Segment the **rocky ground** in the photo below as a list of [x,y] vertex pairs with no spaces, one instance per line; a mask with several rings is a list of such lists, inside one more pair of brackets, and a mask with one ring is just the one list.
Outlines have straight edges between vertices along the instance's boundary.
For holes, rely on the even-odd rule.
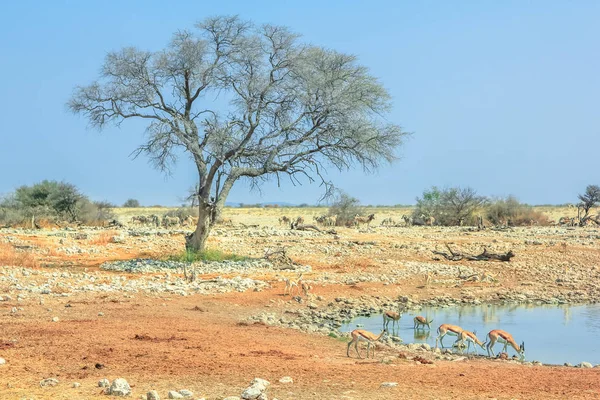
[[[244,261],[200,263],[186,267],[186,274],[196,271],[195,280],[185,279],[183,262],[166,261],[166,256],[182,250],[185,229],[167,230],[136,226],[120,229],[0,230],[0,398],[81,399],[105,397],[117,378],[124,378],[134,398],[177,398],[191,394],[191,398],[222,399],[227,397],[296,399],[479,398],[597,398],[600,394],[600,369],[553,367],[443,353],[425,346],[402,343],[389,336],[378,345],[375,359],[363,360],[345,357],[347,338],[339,330],[342,322],[356,316],[374,314],[384,310],[432,305],[499,303],[566,304],[600,302],[600,229],[535,227],[477,231],[470,228],[406,227],[376,227],[356,229],[338,229],[336,234],[294,231],[278,227],[274,216],[272,224],[241,224],[215,228],[208,246],[250,258]],[[431,251],[447,252],[446,243],[455,251],[472,254],[513,251],[516,256],[509,262],[449,261]],[[294,279],[300,272],[311,287],[309,295],[284,296],[284,278]],[[294,265],[262,259],[266,251],[285,248]],[[270,382],[253,388],[253,378],[263,378]],[[101,379],[108,379],[108,387],[98,386]],[[127,386],[118,380],[118,392]]]

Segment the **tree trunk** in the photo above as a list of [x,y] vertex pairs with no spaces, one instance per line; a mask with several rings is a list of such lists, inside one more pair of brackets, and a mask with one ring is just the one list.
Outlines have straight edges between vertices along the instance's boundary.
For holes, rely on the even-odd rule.
[[211,221],[212,208],[210,204],[202,202],[199,206],[199,215],[196,228],[194,232],[186,236],[186,250],[196,252],[203,251],[205,247],[212,226]]

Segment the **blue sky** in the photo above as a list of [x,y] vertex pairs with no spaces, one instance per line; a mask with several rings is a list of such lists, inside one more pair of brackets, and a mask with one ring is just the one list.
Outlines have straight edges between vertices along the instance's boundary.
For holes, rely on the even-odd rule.
[[[310,43],[354,54],[380,79],[392,95],[394,107],[389,118],[414,134],[400,151],[401,161],[368,176],[359,170],[330,175],[337,185],[366,204],[411,203],[427,186],[471,186],[483,195],[515,195],[523,201],[536,204],[573,202],[587,184],[600,184],[599,162],[600,30],[600,1],[462,1],[458,2],[342,1],[239,1],[205,2],[196,0],[167,3],[163,1],[37,1],[3,2],[0,18],[0,108],[3,119],[0,128],[0,194],[46,178],[72,182],[94,199],[121,203],[131,196],[146,204],[176,204],[196,179],[193,166],[183,158],[169,178],[152,169],[145,158],[132,159],[129,154],[142,142],[143,124],[129,123],[100,132],[88,129],[85,119],[70,114],[64,106],[75,86],[96,80],[106,52],[133,45],[148,51],[165,47],[174,31],[190,27],[207,16],[235,14],[255,22],[287,25]],[[242,184],[233,190],[228,200],[238,202],[278,201],[315,203],[322,192],[317,185],[298,187],[267,184],[257,193]]]

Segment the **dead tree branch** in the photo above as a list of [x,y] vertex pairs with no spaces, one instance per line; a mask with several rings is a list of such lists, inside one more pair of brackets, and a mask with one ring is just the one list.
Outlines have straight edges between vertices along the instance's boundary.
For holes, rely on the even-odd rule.
[[457,252],[453,251],[447,243],[445,245],[449,252],[449,253],[437,251],[432,251],[433,254],[439,255],[443,256],[446,260],[451,261],[459,261],[464,259],[470,261],[489,261],[494,260],[506,262],[509,262],[511,258],[516,255],[510,250],[504,254],[492,253],[488,252],[485,247],[484,250],[480,255],[474,255],[464,254]]

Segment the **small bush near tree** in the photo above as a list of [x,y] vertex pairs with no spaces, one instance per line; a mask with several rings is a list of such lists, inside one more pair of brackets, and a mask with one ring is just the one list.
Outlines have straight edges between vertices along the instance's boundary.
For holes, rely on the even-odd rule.
[[479,196],[475,190],[469,187],[465,188],[456,187],[443,189],[434,187],[424,191],[422,197],[417,198],[417,204],[413,213],[413,220],[422,221],[430,217],[435,218],[436,224],[446,226],[472,225],[476,224],[476,217],[475,213],[485,205],[487,200],[484,196]]
[[337,226],[347,226],[353,222],[356,215],[362,215],[364,211],[360,204],[359,200],[343,192],[339,192],[334,201],[331,205],[328,211],[328,216],[337,216],[336,223]]

